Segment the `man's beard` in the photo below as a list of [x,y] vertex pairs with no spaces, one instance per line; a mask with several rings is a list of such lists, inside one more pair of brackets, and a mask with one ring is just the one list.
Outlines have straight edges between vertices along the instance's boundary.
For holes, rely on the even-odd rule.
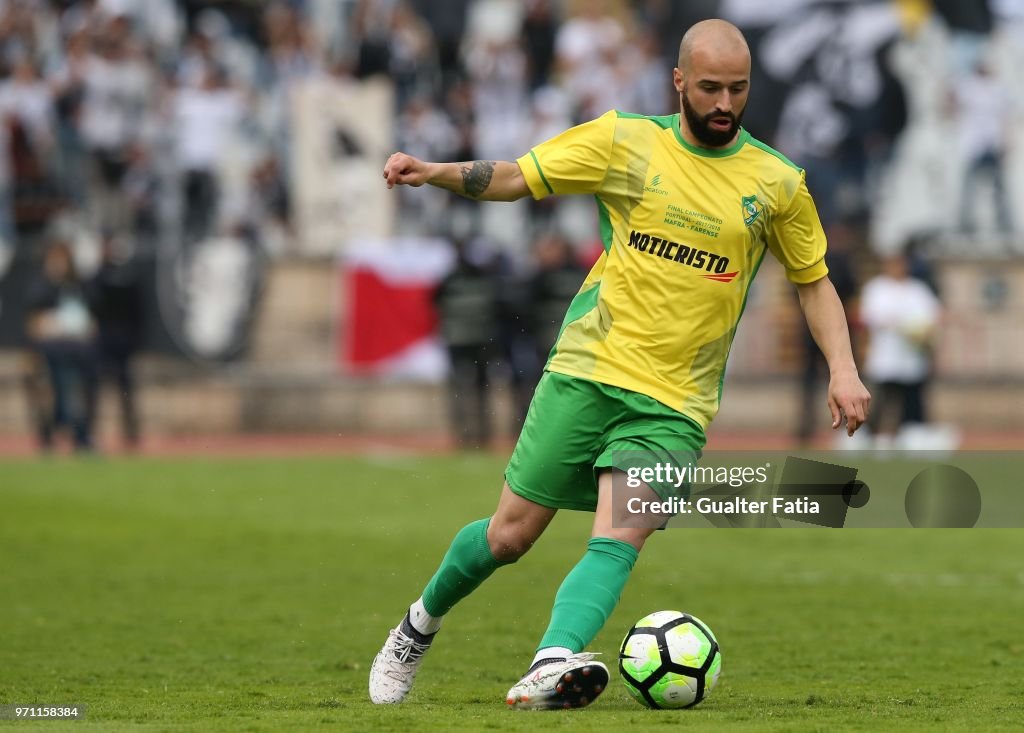
[[[731,113],[723,113],[715,111],[702,117],[696,111],[691,105],[685,90],[681,94],[682,108],[689,127],[694,136],[702,145],[712,148],[719,148],[728,144],[732,141],[740,127],[743,116],[742,112],[738,117]],[[730,127],[726,130],[718,130],[710,127],[710,119],[727,116],[731,121]]]

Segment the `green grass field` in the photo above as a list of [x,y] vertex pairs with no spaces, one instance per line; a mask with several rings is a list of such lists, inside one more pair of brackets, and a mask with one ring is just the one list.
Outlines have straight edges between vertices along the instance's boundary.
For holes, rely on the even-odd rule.
[[368,665],[387,632],[426,581],[457,528],[492,511],[504,462],[493,457],[381,458],[326,459],[29,461],[0,463],[0,703],[87,704],[85,723],[0,723],[21,729],[260,731],[297,730],[666,730],[681,725],[691,730],[1019,730],[1024,724],[1024,530],[672,530],[655,536],[641,558],[618,609],[592,647],[614,668],[617,646],[631,622],[656,609],[675,608],[697,614],[715,630],[725,654],[722,680],[706,702],[691,711],[647,711],[634,704],[617,678],[593,708],[565,713],[515,713],[504,709],[504,695],[531,657],[559,581],[583,552],[589,515],[565,512],[521,563],[503,570],[451,613],[406,705],[373,707],[365,693]]

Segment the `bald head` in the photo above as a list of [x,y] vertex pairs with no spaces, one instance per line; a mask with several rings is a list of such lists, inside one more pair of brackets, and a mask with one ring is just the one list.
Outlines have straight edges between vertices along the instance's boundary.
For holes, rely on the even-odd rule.
[[747,42],[737,27],[723,20],[713,19],[697,23],[686,32],[680,44],[678,66],[673,71],[673,83],[679,94],[682,117],[679,131],[687,142],[710,148],[721,148],[730,145],[736,140],[746,105],[750,83],[751,58]]
[[685,75],[692,69],[695,60],[713,63],[717,60],[730,65],[744,60],[749,69],[750,59],[749,47],[741,31],[733,24],[721,19],[709,19],[695,24],[685,33],[680,43],[678,61],[678,67]]

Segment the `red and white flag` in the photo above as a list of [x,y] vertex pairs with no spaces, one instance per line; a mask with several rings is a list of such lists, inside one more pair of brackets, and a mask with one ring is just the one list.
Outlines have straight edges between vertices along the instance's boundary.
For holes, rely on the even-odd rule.
[[340,258],[341,307],[343,316],[340,323],[339,358],[342,370],[351,373],[433,381],[443,380],[448,367],[446,354],[437,332],[437,317],[432,301],[434,290],[455,264],[453,247],[445,240],[422,238],[351,240]]

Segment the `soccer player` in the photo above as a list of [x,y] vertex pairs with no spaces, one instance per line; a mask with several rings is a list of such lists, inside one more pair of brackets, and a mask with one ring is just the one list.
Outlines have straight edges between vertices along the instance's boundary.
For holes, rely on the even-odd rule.
[[382,173],[388,185],[434,185],[477,200],[512,201],[531,195],[592,194],[597,198],[604,251],[570,305],[508,467],[495,514],[466,525],[455,536],[438,569],[374,659],[369,680],[370,697],[376,703],[402,702],[445,614],[502,566],[515,562],[529,550],[560,508],[595,512],[592,535],[581,561],[567,574],[556,595],[550,622],[528,671],[507,693],[507,705],[518,710],[582,707],[593,701],[608,683],[608,669],[584,650],[612,613],[642,547],[655,528],[626,527],[612,498],[612,469],[622,469],[614,454],[698,454],[705,443],[705,430],[718,410],[726,360],[750,284],[767,250],[778,259],[797,288],[803,313],[830,369],[828,400],[834,430],[844,421],[849,436],[866,420],[870,397],[855,368],[844,311],[824,266],[825,237],[801,170],[740,126],[749,91],[751,58],[741,31],[723,20],[707,20],[692,26],[682,39],[673,81],[680,98],[681,114],[651,117],[612,111],[537,146],[515,162],[428,163],[399,152],[389,156]]

